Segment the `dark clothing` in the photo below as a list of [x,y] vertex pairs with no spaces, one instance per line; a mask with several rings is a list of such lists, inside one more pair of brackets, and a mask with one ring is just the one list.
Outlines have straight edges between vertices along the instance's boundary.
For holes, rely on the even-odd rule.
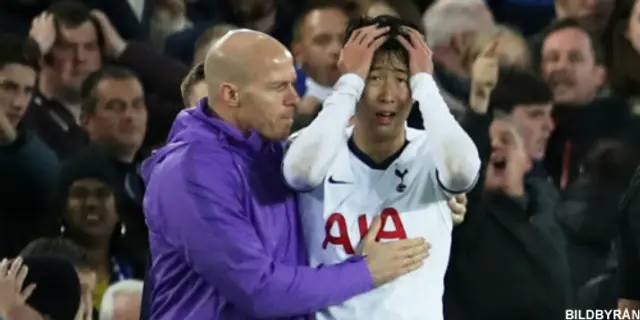
[[597,141],[605,138],[616,139],[621,139],[625,130],[624,125],[629,117],[628,107],[625,101],[616,97],[598,99],[588,106],[574,106],[556,105],[553,111],[553,116],[557,127],[549,139],[544,164],[545,168],[552,178],[555,185],[564,188],[577,179],[581,172],[587,155]]
[[48,7],[54,0],[40,0],[32,1],[34,4],[24,4],[17,0],[4,0],[0,2],[0,34],[13,34],[26,37],[27,36],[31,26],[32,20],[35,17]]
[[489,195],[483,206],[473,206],[464,223],[454,229],[451,257],[445,283],[445,318],[453,320],[463,319],[524,320],[528,319],[545,320],[565,319],[565,309],[569,307],[570,295],[568,280],[569,275],[562,243],[557,243],[561,237],[558,229],[547,223],[548,208],[542,208],[541,198],[536,195],[539,191],[536,186],[528,185],[527,192],[529,199],[521,198],[512,198],[499,194]]
[[590,174],[585,174],[567,188],[564,193],[558,209],[558,218],[568,238],[567,248],[568,260],[571,271],[571,280],[573,289],[576,293],[590,280],[607,272],[613,253],[613,244],[618,235],[619,221],[616,211],[611,209],[616,207],[627,186],[608,181],[598,180]]
[[618,247],[618,270],[619,297],[624,299],[640,301],[640,168],[634,175],[630,185],[620,205],[621,216],[620,223],[620,235]]
[[67,108],[59,102],[55,100],[47,98],[40,93],[36,93],[33,97],[28,108],[25,116],[22,121],[27,128],[37,134],[57,155],[60,159],[64,159],[77,151],[84,146],[88,142],[88,138],[85,132],[78,124],[75,118]]
[[54,152],[49,149],[38,137],[30,133],[22,132],[16,141],[7,146],[0,147],[0,199],[0,257],[14,257],[31,241],[44,235],[46,227],[39,222],[49,221],[47,206],[53,188],[58,166],[58,160]]

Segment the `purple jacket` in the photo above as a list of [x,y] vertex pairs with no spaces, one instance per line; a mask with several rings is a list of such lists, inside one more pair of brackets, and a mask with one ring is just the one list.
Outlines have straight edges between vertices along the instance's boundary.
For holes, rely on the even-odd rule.
[[288,189],[282,181],[281,166],[284,151],[282,142],[265,141],[256,133],[245,136],[234,127],[213,116],[203,100],[197,107],[182,112],[175,122],[167,145],[153,154],[143,165],[143,174],[147,187],[144,203],[144,210],[149,231],[152,260],[150,275],[153,285],[150,319],[222,319],[226,320],[255,319],[311,319],[313,312],[337,304],[373,288],[373,282],[364,260],[358,256],[340,264],[318,268],[308,267],[298,219],[294,193]]

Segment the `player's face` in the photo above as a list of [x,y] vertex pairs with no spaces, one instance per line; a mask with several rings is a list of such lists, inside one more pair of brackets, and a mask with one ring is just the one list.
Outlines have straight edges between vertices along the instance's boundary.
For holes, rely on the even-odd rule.
[[382,52],[375,55],[367,80],[365,88],[356,113],[356,124],[362,129],[380,140],[390,140],[404,132],[405,124],[411,108],[412,101],[408,83],[409,73],[407,62],[398,54],[389,52]]
[[240,103],[243,107],[239,109],[242,118],[246,119],[245,123],[251,123],[250,127],[260,133],[264,138],[272,140],[285,140],[289,135],[295,112],[295,107],[300,99],[294,86],[296,78],[296,73],[291,55],[277,59],[273,59],[254,75],[255,79],[251,84],[244,89],[244,93],[240,95]]

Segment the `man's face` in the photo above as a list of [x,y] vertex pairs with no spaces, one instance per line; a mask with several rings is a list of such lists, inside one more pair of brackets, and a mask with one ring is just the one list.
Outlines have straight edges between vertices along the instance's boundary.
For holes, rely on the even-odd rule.
[[101,80],[95,91],[98,101],[94,113],[85,115],[82,122],[92,141],[97,141],[105,145],[115,147],[122,150],[138,150],[142,143],[146,132],[147,124],[147,110],[144,97],[143,89],[139,81],[135,78],[116,79],[108,78]]
[[549,102],[549,104],[518,106],[515,107],[512,113],[515,122],[524,130],[523,134],[524,146],[528,154],[532,159],[541,160],[545,154],[548,140],[555,127],[554,122],[551,115],[552,111],[552,106]]
[[410,90],[408,85],[409,73],[407,63],[398,53],[380,52],[375,55],[366,83],[364,91],[356,112],[356,120],[357,126],[378,140],[386,141],[391,140],[404,131],[406,121],[410,112],[412,103]]
[[543,43],[541,68],[545,82],[549,85],[554,94],[555,103],[588,103],[595,99],[600,88],[604,84],[605,73],[604,69],[596,64],[594,54],[589,37],[581,30],[574,28],[568,28],[553,32],[547,36]]
[[333,86],[337,81],[340,75],[337,66],[338,61],[344,39],[348,19],[346,15],[340,11],[335,9],[321,9],[309,13],[300,31],[302,39],[293,46],[296,56],[297,62],[301,63],[304,71],[315,81],[322,85],[329,87]]
[[275,10],[276,6],[275,0],[229,0],[231,4],[232,9],[235,13],[241,17],[245,23],[252,22],[264,18],[270,14]]
[[502,190],[507,185],[508,179],[515,178],[511,175],[518,175],[521,179],[530,167],[530,161],[525,148],[522,136],[512,122],[504,119],[498,119],[493,121],[489,129],[489,133],[492,149],[486,172],[485,185],[485,190]]
[[586,28],[595,32],[600,31],[606,27],[614,6],[614,0],[556,0],[558,4],[566,13],[568,18],[572,18],[577,20]]
[[296,106],[300,99],[294,86],[296,78],[296,73],[291,55],[289,54],[276,59],[272,59],[261,66],[260,70],[254,73],[251,83],[240,91],[239,100],[238,118],[265,138],[272,140],[283,140],[289,136]]
[[88,75],[98,70],[102,66],[101,56],[96,28],[91,21],[88,21],[75,28],[71,28],[61,25],[57,37],[56,42],[51,51],[51,66],[59,78],[59,85],[71,90],[79,90],[82,83]]
[[143,293],[140,292],[136,293],[120,293],[115,295],[114,300],[114,319],[127,320],[138,320],[140,317],[142,294]]
[[626,33],[626,37],[630,42],[632,46],[636,52],[640,52],[640,1],[635,1],[629,20],[627,27]]
[[15,128],[18,124],[26,111],[36,83],[37,74],[33,68],[20,64],[6,64],[0,71],[0,112],[3,112],[11,125]]
[[116,209],[115,198],[111,189],[104,182],[94,179],[81,179],[76,181],[70,186],[65,219],[66,224],[75,231],[90,237],[97,237],[103,239],[111,236],[119,220]]

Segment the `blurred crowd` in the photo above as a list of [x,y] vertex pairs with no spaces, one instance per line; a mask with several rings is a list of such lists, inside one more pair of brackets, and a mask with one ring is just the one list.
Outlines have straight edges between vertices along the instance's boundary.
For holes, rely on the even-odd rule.
[[[482,202],[482,194],[469,194],[468,220],[456,228],[445,294],[447,318],[502,319],[500,309],[528,310],[521,319],[546,319],[544,310],[558,307],[580,309],[640,308],[640,174],[634,175],[640,159],[640,0],[204,0],[4,0],[0,2],[0,257],[7,257],[0,266],[0,319],[138,319],[149,254],[148,236],[142,208],[145,187],[139,175],[139,163],[165,142],[176,114],[206,96],[203,62],[210,45],[231,29],[246,28],[268,33],[289,47],[298,67],[297,89],[301,99],[293,130],[304,128],[319,111],[340,75],[337,64],[348,20],[360,16],[392,15],[403,18],[424,33],[435,63],[434,76],[451,111],[475,141],[486,166],[485,187],[509,194],[504,179],[525,179],[526,196],[522,203]],[[407,124],[420,129],[423,122],[418,108],[413,108]],[[521,146],[504,133],[511,130],[523,138]],[[455,239],[473,239],[458,247]]]

